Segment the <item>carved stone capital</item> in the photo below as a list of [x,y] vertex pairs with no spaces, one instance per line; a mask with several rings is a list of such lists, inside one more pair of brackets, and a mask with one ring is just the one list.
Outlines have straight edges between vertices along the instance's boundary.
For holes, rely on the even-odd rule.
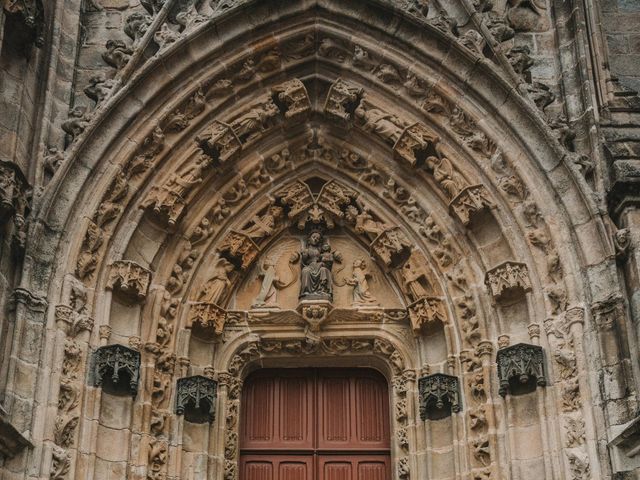
[[409,316],[411,321],[412,327],[415,332],[419,332],[426,326],[435,322],[442,322],[443,324],[447,322],[446,312],[441,298],[437,297],[422,297],[408,306]]
[[411,254],[411,247],[412,245],[400,227],[394,227],[386,230],[379,234],[371,243],[370,247],[375,256],[386,266],[390,268],[399,268],[408,260]]
[[521,297],[532,289],[526,264],[522,263],[507,261],[488,271],[485,277],[485,282],[494,301],[497,302],[513,300]]
[[199,423],[212,422],[215,418],[215,407],[217,395],[217,382],[209,378],[197,375],[178,379],[177,386],[176,413],[179,415],[184,415],[185,419],[193,423]]
[[143,301],[146,297],[151,278],[151,271],[133,261],[123,260],[113,262],[110,267],[109,277],[107,283],[107,288],[126,299],[137,301]]
[[214,160],[223,163],[233,158],[242,148],[242,143],[230,125],[220,121],[216,120],[204,131],[196,137],[196,142],[203,152]]
[[585,311],[583,307],[571,307],[565,311],[565,320],[569,330],[573,324],[577,324],[584,325]]
[[70,306],[64,305],[57,305],[55,308],[55,319],[57,328],[67,334],[73,322],[74,311]]
[[494,204],[489,194],[484,185],[475,185],[464,188],[457,196],[453,198],[449,205],[449,209],[452,215],[460,221],[464,226],[468,225],[475,214],[487,208],[492,208]]
[[259,253],[260,249],[251,238],[243,233],[231,230],[224,238],[221,243],[217,248],[221,255],[231,262],[239,266],[244,271],[253,264]]
[[94,373],[94,381],[96,386],[102,386],[104,389],[114,393],[123,393],[126,391],[135,397],[137,393],[140,373],[140,362],[141,358],[139,352],[118,344],[98,348],[95,352],[93,357]]
[[411,165],[414,166],[429,156],[438,156],[436,146],[439,141],[439,137],[432,132],[427,126],[421,123],[414,123],[404,129],[400,137],[394,145],[394,151],[397,156]]
[[479,357],[481,358],[490,356],[493,352],[494,348],[492,343],[491,342],[487,340],[482,340],[484,341],[479,342],[475,349],[475,354]]
[[337,79],[330,87],[327,96],[324,107],[324,111],[328,115],[349,124],[352,119],[353,114],[364,94],[364,90],[341,79]]
[[190,305],[187,323],[187,327],[193,329],[195,336],[209,339],[222,335],[224,328],[227,314],[226,310],[213,303],[198,302]]
[[108,325],[101,325],[99,328],[99,337],[101,341],[106,342],[109,340],[112,330],[112,328]]
[[525,386],[533,381],[533,387],[538,386],[546,387],[546,381],[544,373],[544,356],[542,347],[534,345],[520,343],[509,347],[498,350],[496,361],[497,363],[498,375],[500,383],[499,391],[500,395],[504,397],[509,392],[514,395],[514,387],[517,391],[518,386]]
[[437,419],[446,416],[450,416],[452,412],[456,413],[461,411],[459,381],[457,377],[438,373],[419,378],[418,386],[420,399],[420,417],[423,421],[429,419]]

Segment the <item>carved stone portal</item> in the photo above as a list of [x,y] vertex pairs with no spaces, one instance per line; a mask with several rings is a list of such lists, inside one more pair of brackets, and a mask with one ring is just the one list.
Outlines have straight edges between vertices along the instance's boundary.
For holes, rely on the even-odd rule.
[[429,419],[437,419],[449,416],[454,412],[457,413],[462,409],[460,401],[459,384],[458,378],[453,376],[438,373],[426,376],[419,379],[418,385],[420,401],[419,405],[420,411],[420,416],[423,421]]
[[413,330],[416,332],[420,332],[425,326],[430,325],[436,322],[446,323],[447,319],[446,313],[442,301],[439,297],[422,297],[408,306],[408,310]]
[[[544,373],[544,356],[542,347],[523,343],[520,343],[509,347],[498,350],[496,360],[500,385],[499,390],[499,394],[504,397],[507,393],[516,394],[526,391],[520,388],[528,385],[534,389],[537,385],[542,387],[546,386],[546,381]],[[526,392],[531,391],[529,387]]]
[[95,386],[100,386],[109,393],[118,394],[128,393],[135,397],[137,393],[140,373],[140,353],[134,350],[118,344],[98,348],[93,356],[94,382]]
[[486,272],[485,282],[495,302],[499,302],[505,300],[514,300],[522,297],[532,289],[527,266],[523,263],[511,262],[507,261]]
[[215,418],[215,407],[217,395],[217,382],[209,378],[197,375],[178,379],[177,386],[176,413],[184,416],[187,421],[194,423],[201,423],[212,422]]
[[132,261],[122,260],[116,261],[111,265],[109,276],[107,283],[107,288],[111,290],[116,294],[128,300],[143,301],[146,297],[151,278],[151,271]]

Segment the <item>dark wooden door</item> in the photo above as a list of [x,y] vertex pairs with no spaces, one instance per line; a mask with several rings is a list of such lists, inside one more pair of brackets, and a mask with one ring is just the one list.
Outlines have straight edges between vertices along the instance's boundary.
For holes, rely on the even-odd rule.
[[292,370],[262,370],[250,376],[245,383],[241,407],[240,464],[240,480],[391,480],[388,388],[386,380],[377,372],[367,369],[296,369]]

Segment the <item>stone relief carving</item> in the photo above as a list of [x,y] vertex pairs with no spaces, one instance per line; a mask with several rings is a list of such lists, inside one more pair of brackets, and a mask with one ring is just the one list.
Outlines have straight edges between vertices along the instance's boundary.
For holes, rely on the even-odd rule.
[[433,417],[439,418],[443,412],[447,412],[450,416],[452,412],[457,413],[461,411],[461,406],[459,390],[458,378],[453,376],[442,374],[434,374],[419,378],[420,413],[420,417],[423,421]]
[[432,325],[436,322],[447,323],[447,317],[442,300],[441,298],[437,297],[423,296],[411,304],[407,307],[413,330],[417,333],[421,331],[425,326]]
[[136,301],[141,301],[145,299],[149,286],[151,278],[151,272],[135,262],[126,260],[122,260],[113,262],[110,267],[109,277],[106,284],[107,288],[128,299],[133,299]]
[[527,266],[523,263],[509,262],[505,262],[486,272],[485,282],[495,302],[499,302],[504,299],[513,298],[513,295],[520,296],[531,291],[531,283],[529,277]]
[[333,298],[333,281],[332,269],[335,262],[342,263],[342,257],[338,252],[332,251],[330,246],[320,230],[315,230],[310,233],[308,237],[304,248],[290,259],[290,263],[301,262],[300,285],[299,299],[304,300],[326,300],[331,301]]
[[500,384],[499,392],[501,396],[505,396],[509,392],[513,394],[512,387],[512,381],[516,380],[521,384],[526,384],[531,379],[535,380],[536,385],[544,387],[546,383],[544,372],[544,360],[542,347],[522,343],[499,349],[496,359]]
[[202,288],[198,296],[198,301],[214,304],[218,304],[224,301],[225,297],[231,286],[231,281],[230,277],[235,268],[233,264],[221,257],[217,262],[212,275]]
[[[140,374],[140,353],[136,351],[118,344],[98,348],[93,354],[94,374],[94,381],[96,386],[102,386],[109,385],[110,391],[118,391],[122,374],[128,383],[128,393],[135,397],[138,391],[138,386]],[[111,383],[104,383],[107,375]]]
[[178,379],[177,388],[176,413],[179,415],[185,415],[186,420],[197,423],[202,423],[201,420],[205,418],[211,423],[215,418],[215,409],[217,394],[217,382],[209,378],[202,376],[193,376]]
[[378,306],[379,304],[376,299],[370,291],[368,283],[371,276],[368,271],[368,267],[364,258],[358,258],[353,261],[351,278],[346,280],[346,284],[353,287],[352,298],[352,306],[356,307]]

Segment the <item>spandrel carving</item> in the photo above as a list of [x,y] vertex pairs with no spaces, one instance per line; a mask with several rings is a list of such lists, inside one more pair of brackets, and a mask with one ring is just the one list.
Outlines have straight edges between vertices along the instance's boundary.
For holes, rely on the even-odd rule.
[[140,374],[140,353],[136,351],[121,345],[116,344],[98,348],[93,355],[94,375],[94,381],[96,386],[101,386],[106,392],[117,394],[129,394],[135,397],[137,393]]
[[420,378],[418,383],[419,397],[420,402],[419,405],[420,417],[423,421],[429,419],[439,419],[461,411],[460,391],[458,378],[453,376],[437,373]]
[[177,386],[176,413],[179,415],[184,415],[186,420],[193,423],[199,423],[212,422],[215,418],[215,408],[217,396],[217,382],[209,378],[200,375],[178,379]]
[[546,387],[546,381],[544,371],[544,357],[542,347],[534,345],[520,343],[515,345],[498,350],[497,356],[496,360],[500,385],[499,392],[501,396],[506,396],[507,393],[515,394],[529,392],[537,386]]

